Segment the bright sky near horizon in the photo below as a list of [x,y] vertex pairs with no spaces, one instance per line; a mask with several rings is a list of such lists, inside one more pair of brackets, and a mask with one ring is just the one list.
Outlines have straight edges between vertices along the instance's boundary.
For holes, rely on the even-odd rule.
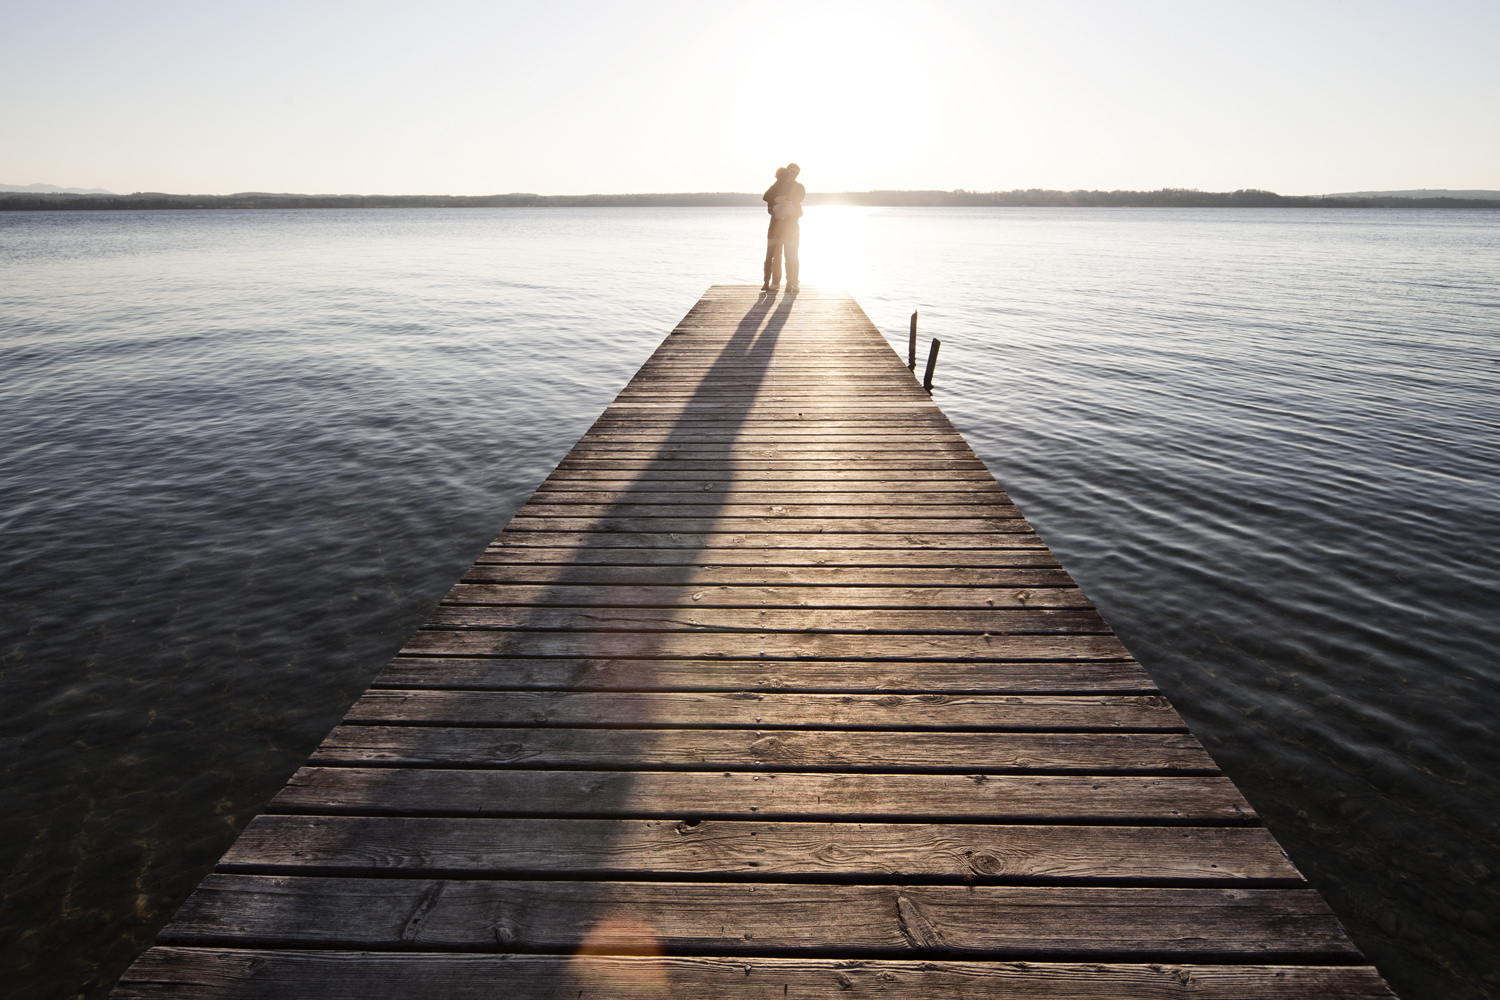
[[256,4],[170,0],[0,0],[0,181],[133,191],[439,194],[759,191],[776,164],[797,160],[813,190],[1081,188],[1262,188],[1289,194],[1417,188],[1500,188],[1500,4],[1492,0],[1299,0],[1155,0],[763,2],[429,0],[424,3],[265,0]]

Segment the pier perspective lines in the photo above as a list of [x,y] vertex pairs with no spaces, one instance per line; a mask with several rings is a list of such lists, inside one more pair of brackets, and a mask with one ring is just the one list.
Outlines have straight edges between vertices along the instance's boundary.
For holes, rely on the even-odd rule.
[[715,285],[690,311],[217,866],[115,988],[116,998],[642,997],[1391,998],[1392,994],[1239,794],[895,352],[848,294],[807,288],[795,297]]

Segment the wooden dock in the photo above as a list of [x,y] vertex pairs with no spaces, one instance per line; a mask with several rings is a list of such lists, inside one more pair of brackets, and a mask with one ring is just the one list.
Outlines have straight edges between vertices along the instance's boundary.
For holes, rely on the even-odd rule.
[[793,298],[722,285],[707,292],[272,803],[247,829],[115,990],[116,998],[796,998],[1388,998],[1390,991],[992,477],[850,296],[809,290]]

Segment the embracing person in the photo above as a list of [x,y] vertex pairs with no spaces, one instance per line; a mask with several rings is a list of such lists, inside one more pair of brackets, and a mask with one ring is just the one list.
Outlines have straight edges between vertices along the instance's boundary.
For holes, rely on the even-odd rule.
[[795,293],[799,288],[799,263],[800,226],[798,221],[803,213],[802,205],[806,192],[805,188],[797,179],[801,169],[795,162],[775,170],[775,183],[762,195],[771,218],[768,229],[766,258],[764,262],[762,291],[776,291],[781,282],[783,259],[785,264],[788,291]]

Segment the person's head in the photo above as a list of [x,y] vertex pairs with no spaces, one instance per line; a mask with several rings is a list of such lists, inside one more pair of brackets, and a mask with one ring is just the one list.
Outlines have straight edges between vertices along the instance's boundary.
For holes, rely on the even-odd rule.
[[775,172],[775,176],[776,180],[780,181],[785,179],[787,175],[787,168],[783,167],[778,167]]
[[787,165],[784,169],[788,178],[795,179],[800,173],[800,166],[794,162]]

